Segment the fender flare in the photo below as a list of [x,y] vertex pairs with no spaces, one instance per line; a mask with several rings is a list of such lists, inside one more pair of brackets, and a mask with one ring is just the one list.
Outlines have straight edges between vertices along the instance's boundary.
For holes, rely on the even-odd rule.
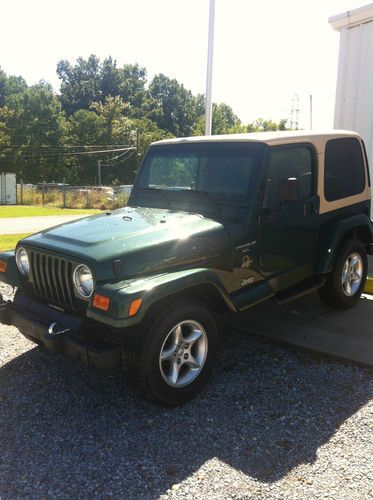
[[356,229],[364,229],[369,236],[369,242],[365,242],[368,244],[373,242],[373,233],[371,221],[368,216],[364,214],[361,214],[340,220],[333,223],[332,227],[328,226],[325,230],[325,235],[321,230],[320,237],[320,242],[319,255],[317,269],[317,273],[324,274],[332,271],[340,247],[344,237],[350,231]]
[[[134,280],[127,280],[113,284],[105,284],[96,288],[95,292],[101,294],[110,298],[111,304],[109,313],[104,313],[90,305],[87,310],[87,316],[112,326],[121,328],[135,325],[141,323],[150,307],[154,305],[161,300],[167,299],[180,292],[191,291],[197,287],[205,285],[213,287],[220,296],[227,306],[233,312],[237,312],[237,310],[219,277],[212,270],[205,268],[198,268],[169,273],[150,277],[148,276]],[[133,317],[129,317],[129,307],[132,301],[141,298],[143,301],[138,313]]]

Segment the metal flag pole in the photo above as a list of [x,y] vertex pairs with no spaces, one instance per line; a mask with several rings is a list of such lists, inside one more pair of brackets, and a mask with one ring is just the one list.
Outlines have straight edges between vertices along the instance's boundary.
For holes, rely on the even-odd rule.
[[210,0],[209,19],[208,47],[207,68],[206,86],[205,109],[205,135],[211,135],[212,131],[212,78],[213,56],[214,35],[215,13],[215,0]]

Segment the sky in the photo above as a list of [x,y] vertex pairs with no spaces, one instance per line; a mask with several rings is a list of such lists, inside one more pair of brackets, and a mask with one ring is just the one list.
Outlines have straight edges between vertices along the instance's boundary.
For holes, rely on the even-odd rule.
[[[0,0],[1,14],[0,47],[0,66],[7,74],[22,75],[30,85],[42,79],[50,82],[58,92],[59,82],[55,71],[58,60],[67,59],[72,62],[80,56],[86,58],[92,53],[103,59],[110,55],[120,64],[137,63],[147,68],[149,80],[159,72],[176,79],[195,94],[205,92],[208,27],[209,0]],[[299,108],[299,127],[308,129],[310,122],[310,94],[313,102],[313,128],[332,128],[333,120],[339,40],[339,33],[331,28],[328,22],[329,17],[367,4],[360,0],[216,0],[215,38],[213,76],[213,101],[228,103],[245,124],[259,117],[276,120],[289,117],[292,108]]]

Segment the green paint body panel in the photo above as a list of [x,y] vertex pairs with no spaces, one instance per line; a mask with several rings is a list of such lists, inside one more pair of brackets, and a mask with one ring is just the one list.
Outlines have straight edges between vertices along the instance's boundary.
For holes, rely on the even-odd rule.
[[36,248],[68,256],[92,266],[98,283],[116,279],[112,263],[116,260],[122,260],[124,273],[122,278],[160,272],[181,266],[189,266],[202,259],[212,259],[230,251],[230,244],[226,230],[222,224],[197,214],[174,212],[153,208],[137,208],[127,207],[108,214],[101,214],[81,219],[29,236],[22,241],[23,246]]

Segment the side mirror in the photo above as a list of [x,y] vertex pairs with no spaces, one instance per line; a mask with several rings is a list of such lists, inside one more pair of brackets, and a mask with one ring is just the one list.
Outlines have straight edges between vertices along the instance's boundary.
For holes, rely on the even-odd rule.
[[280,205],[287,203],[294,203],[299,201],[299,182],[297,178],[290,178],[286,179],[280,179],[278,187],[278,200]]

